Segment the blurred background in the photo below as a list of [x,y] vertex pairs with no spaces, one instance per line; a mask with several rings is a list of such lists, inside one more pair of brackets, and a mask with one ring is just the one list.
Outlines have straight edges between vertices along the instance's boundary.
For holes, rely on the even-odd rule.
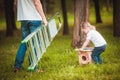
[[[18,47],[21,41],[20,22],[16,21],[16,10],[13,4],[13,0],[0,0],[0,79],[3,80],[119,80],[120,78],[120,48],[120,37],[120,0],[41,0],[47,19],[57,12],[60,12],[60,15],[63,23],[62,28],[50,45],[45,53],[39,62],[37,71],[33,72],[29,72],[27,71],[28,63],[28,51],[26,54],[25,60],[23,66],[24,68],[18,73],[17,74],[13,73],[13,69],[14,61]],[[106,51],[102,54],[104,64],[100,65],[95,65],[93,64],[80,67],[78,63],[78,53],[74,51],[74,48],[77,47],[81,46],[82,40],[82,38],[80,30],[81,25],[80,25],[82,21],[88,21],[93,25],[95,26],[97,30],[101,33],[106,40],[107,42],[107,47]]]

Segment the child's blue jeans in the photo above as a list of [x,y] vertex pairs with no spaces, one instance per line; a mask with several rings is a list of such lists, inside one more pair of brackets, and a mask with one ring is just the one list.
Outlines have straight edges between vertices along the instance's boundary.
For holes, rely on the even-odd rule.
[[105,51],[106,47],[106,45],[104,45],[100,47],[95,47],[92,52],[92,58],[95,64],[100,63],[100,64],[103,63],[101,55],[101,53]]
[[[38,21],[34,20],[34,21],[29,20],[31,21],[27,20],[24,20],[26,21],[21,21],[21,27],[22,37],[22,41],[24,39],[32,32],[41,25],[42,25],[42,22],[37,20]],[[16,55],[16,57],[14,67],[19,68],[20,68],[24,60],[24,58],[26,51],[27,47],[26,49],[26,44],[25,43],[23,44],[24,43],[20,44],[18,51]]]

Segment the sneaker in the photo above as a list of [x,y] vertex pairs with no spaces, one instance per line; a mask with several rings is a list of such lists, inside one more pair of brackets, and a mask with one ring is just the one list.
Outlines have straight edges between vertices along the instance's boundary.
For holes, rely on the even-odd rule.
[[18,72],[19,70],[20,69],[15,67],[14,69],[14,73]]

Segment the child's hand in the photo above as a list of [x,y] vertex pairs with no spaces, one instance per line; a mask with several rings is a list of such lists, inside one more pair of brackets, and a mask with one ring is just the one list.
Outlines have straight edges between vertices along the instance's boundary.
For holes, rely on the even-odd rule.
[[82,51],[83,49],[84,48],[79,48],[79,51]]

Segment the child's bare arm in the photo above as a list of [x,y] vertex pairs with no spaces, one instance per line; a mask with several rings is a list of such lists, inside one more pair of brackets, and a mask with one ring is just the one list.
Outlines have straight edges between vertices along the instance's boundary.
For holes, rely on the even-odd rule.
[[90,40],[85,40],[85,41],[82,46],[81,49],[85,48],[90,42]]

